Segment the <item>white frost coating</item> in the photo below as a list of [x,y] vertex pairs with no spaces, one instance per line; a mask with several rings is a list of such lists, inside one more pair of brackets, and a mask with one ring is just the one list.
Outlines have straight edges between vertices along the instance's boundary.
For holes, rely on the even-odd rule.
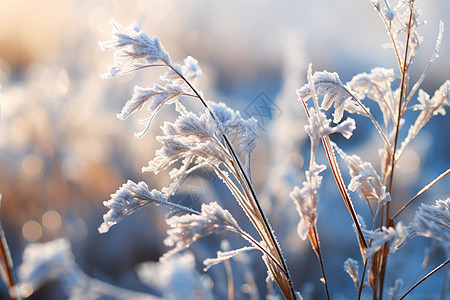
[[421,205],[415,215],[414,220],[410,223],[409,228],[413,235],[418,235],[430,238],[436,239],[450,246],[450,198],[443,200],[437,200],[434,205],[421,204]]
[[103,78],[108,78],[129,73],[138,69],[160,61],[164,62],[166,64],[170,64],[170,57],[161,44],[158,37],[149,38],[144,32],[136,30],[132,25],[125,27],[112,19],[110,22],[113,28],[112,33],[112,40],[99,43],[103,51],[114,51],[114,63],[108,67],[108,72],[102,75]]
[[303,186],[304,187],[300,188],[296,185],[293,190],[290,194],[291,199],[293,200],[296,206],[298,212],[301,218],[297,231],[302,240],[305,240],[307,238],[308,230],[314,226],[317,220],[317,215],[318,191],[320,187],[322,179],[322,176],[318,175],[327,168],[323,165],[315,165],[315,167],[305,172],[306,176],[306,181],[303,182]]
[[143,181],[137,184],[130,180],[121,186],[115,193],[111,195],[111,199],[102,203],[110,210],[103,216],[104,221],[97,230],[101,233],[106,233],[114,225],[123,219],[123,217],[130,214],[139,208],[155,201],[159,203],[163,203],[166,202],[166,196],[162,193],[154,189],[151,192]]
[[314,108],[310,108],[310,117],[308,120],[309,124],[305,125],[305,129],[306,133],[310,136],[311,142],[314,146],[314,149],[318,145],[322,137],[327,136],[334,133],[341,133],[345,138],[349,139],[356,128],[355,122],[352,118],[348,118],[334,127],[330,126],[331,124],[331,120],[326,118],[325,113],[321,110],[317,113]]
[[37,290],[40,286],[49,281],[54,280],[61,276],[62,274],[69,273],[75,266],[74,259],[70,249],[70,244],[68,240],[64,239],[59,239],[44,243],[29,244],[25,249],[23,255],[23,261],[18,270],[18,276],[22,286],[19,290],[24,291],[28,290],[33,291]]
[[[328,110],[334,102],[334,110],[333,114],[335,123],[339,123],[343,116],[343,112],[352,100],[353,96],[349,87],[346,86],[341,82],[337,73],[332,73],[325,71],[320,72],[315,72],[312,78],[315,90],[318,95],[323,95],[323,99],[321,105],[321,107]],[[309,82],[296,92],[301,101],[305,101],[312,97],[312,93]]]
[[359,285],[359,270],[358,272],[359,266],[358,261],[355,260],[348,257],[344,263],[344,269],[346,273],[350,276],[354,283],[356,289],[358,289]]
[[241,230],[237,222],[227,210],[223,209],[220,205],[215,202],[212,202],[208,204],[202,204],[201,210],[201,214],[188,214],[181,216],[175,216],[168,219],[166,221],[170,228],[167,232],[168,236],[163,243],[168,246],[174,246],[176,247],[164,255],[164,259],[188,247],[197,240],[202,237],[225,230],[240,232]]
[[223,251],[218,251],[217,253],[217,257],[215,258],[208,258],[203,261],[203,262],[205,266],[204,270],[205,272],[210,268],[215,265],[223,262],[232,258],[238,254],[244,252],[252,250],[257,250],[258,248],[254,246],[250,247],[243,247],[238,249],[222,252]]
[[211,300],[215,299],[212,292],[211,287],[206,284],[203,276],[196,271],[195,266],[195,259],[191,252],[173,255],[169,258],[156,263],[150,262],[140,264],[137,268],[137,274],[142,282],[158,290],[162,295],[163,299],[173,300],[186,299],[192,300],[199,299]]
[[373,202],[375,202],[377,206],[377,211],[372,213],[373,218],[376,216],[381,205],[391,200],[390,195],[387,191],[386,186],[384,186],[380,177],[371,164],[371,163],[362,161],[360,157],[356,155],[348,155],[334,143],[332,143],[333,147],[337,150],[338,154],[343,158],[347,165],[349,170],[349,173],[352,179],[348,185],[349,191],[357,191],[361,199],[364,199],[369,205]]
[[385,243],[389,243],[389,251],[388,255],[391,255],[397,251],[401,247],[406,243],[406,239],[409,237],[408,228],[402,224],[402,221],[396,224],[395,228],[391,227],[387,228],[384,226],[375,230],[363,230],[366,240],[372,240],[371,246],[367,248],[365,254],[367,258],[371,257],[375,252],[383,247]]

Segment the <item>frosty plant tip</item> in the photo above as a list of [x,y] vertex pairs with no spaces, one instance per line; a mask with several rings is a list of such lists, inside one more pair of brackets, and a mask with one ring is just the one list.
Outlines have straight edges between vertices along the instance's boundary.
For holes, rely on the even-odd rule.
[[[327,273],[317,220],[321,217],[318,212],[321,184],[329,169],[338,187],[336,195],[340,195],[350,215],[361,255],[360,259],[349,258],[342,262],[356,289],[355,298],[370,297],[381,300],[387,294],[393,299],[403,299],[425,280],[444,268],[449,263],[449,199],[436,201],[434,205],[422,204],[411,224],[401,219],[401,212],[450,172],[446,170],[409,201],[393,193],[395,169],[405,149],[430,119],[437,114],[445,114],[445,106],[449,105],[450,80],[445,81],[432,97],[420,88],[432,63],[437,57],[443,34],[443,24],[440,25],[436,48],[422,75],[414,82],[409,73],[413,59],[422,40],[417,29],[421,25],[420,14],[412,0],[395,2],[370,0],[386,27],[399,69],[379,67],[355,76],[344,84],[337,73],[325,71],[313,73],[311,64],[308,69],[307,84],[297,90],[299,109],[303,108],[309,121],[304,128],[310,140],[310,159],[303,182],[292,188],[290,196],[298,213],[296,220],[298,236],[302,239],[308,239],[319,263],[325,295],[329,299],[334,298]],[[146,108],[147,114],[140,122],[144,128],[137,136],[143,138],[160,108],[173,104],[178,116],[174,122],[165,121],[161,128],[161,134],[155,138],[162,144],[143,171],[157,173],[169,169],[170,181],[161,191],[150,189],[146,183],[128,181],[104,203],[108,210],[98,231],[105,233],[125,216],[151,203],[169,208],[165,219],[169,227],[165,244],[174,248],[162,257],[163,260],[188,247],[202,237],[224,231],[240,235],[247,245],[237,249],[218,252],[217,257],[204,260],[205,270],[240,253],[258,250],[267,269],[268,290],[271,294],[270,283],[275,282],[285,299],[303,299],[296,290],[280,245],[261,205],[251,179],[251,155],[257,145],[258,124],[255,118],[246,118],[223,103],[208,102],[196,86],[196,82],[202,73],[197,61],[188,56],[181,65],[174,63],[157,37],[150,38],[136,27],[125,27],[112,20],[112,40],[100,44],[103,50],[114,51],[114,62],[103,77],[110,78],[149,68],[163,68],[166,72],[160,77],[161,83],[148,87],[135,86],[133,95],[117,116],[121,121]],[[391,289],[387,289],[388,260],[413,236],[424,236],[432,239],[446,250],[446,259],[405,292],[402,279],[397,279]],[[244,230],[239,219],[216,202],[203,203],[200,211],[172,202],[171,198],[185,178],[200,168],[211,170],[222,180],[244,212],[253,228]],[[349,154],[331,140],[337,132],[350,141],[357,124],[348,114],[358,114],[366,117],[379,135],[379,165],[375,166],[357,154]],[[190,99],[201,102],[203,109],[197,112],[189,111],[182,102]],[[361,216],[364,206],[354,205],[352,194],[361,199],[369,214],[370,223]],[[350,182],[345,184],[336,152],[348,168]],[[328,166],[318,160],[319,144],[324,146]],[[414,114],[414,110],[419,112],[412,123],[408,124],[405,114]],[[393,201],[404,207],[393,212]],[[379,110],[381,114],[372,114],[371,109]],[[234,295],[228,288],[228,298]],[[401,128],[409,128],[405,134]]]

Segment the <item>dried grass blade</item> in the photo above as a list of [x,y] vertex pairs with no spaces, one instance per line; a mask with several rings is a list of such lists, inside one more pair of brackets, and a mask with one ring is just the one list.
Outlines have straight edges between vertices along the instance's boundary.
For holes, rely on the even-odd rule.
[[405,209],[414,201],[420,196],[434,185],[450,173],[450,168],[448,169],[437,177],[427,185],[424,187],[410,200],[391,218],[394,219]]

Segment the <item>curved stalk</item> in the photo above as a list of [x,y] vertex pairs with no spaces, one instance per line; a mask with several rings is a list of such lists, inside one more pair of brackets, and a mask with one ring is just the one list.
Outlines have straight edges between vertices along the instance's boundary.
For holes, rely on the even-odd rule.
[[404,299],[408,294],[424,281],[439,270],[440,269],[446,266],[450,261],[450,259],[449,259],[444,262],[431,271],[426,275],[419,281],[410,288],[406,293],[402,295],[399,299],[400,300]]
[[448,169],[436,178],[423,188],[397,212],[392,218],[393,219],[394,219],[405,209],[415,200],[430,188],[435,184],[446,176],[450,173],[450,168]]

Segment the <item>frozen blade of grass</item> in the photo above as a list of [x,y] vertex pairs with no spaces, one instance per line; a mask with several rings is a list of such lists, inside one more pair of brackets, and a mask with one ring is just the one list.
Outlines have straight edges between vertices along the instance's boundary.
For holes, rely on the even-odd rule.
[[425,192],[442,179],[450,173],[450,168],[449,168],[424,187],[410,200],[392,217],[394,219],[405,209],[414,201],[419,197]]
[[140,182],[137,184],[130,180],[128,182],[122,185],[122,187],[117,190],[116,193],[111,195],[111,199],[107,201],[104,201],[104,205],[110,210],[103,216],[104,221],[97,230],[101,233],[107,233],[111,227],[121,221],[125,215],[129,215],[138,209],[151,203],[154,203],[168,208],[172,211],[199,214],[197,211],[191,209],[175,203],[169,202],[166,195],[161,192],[154,189],[151,192],[145,182]]
[[[434,61],[438,58],[439,54],[439,52],[442,42],[444,31],[444,23],[440,20],[439,27],[439,33],[437,38],[435,47],[434,52],[431,58],[430,59],[428,64],[424,71],[421,75],[417,82],[416,82],[408,95],[408,103],[422,83],[426,76]],[[406,108],[406,105],[403,107]]]
[[358,266],[358,261],[355,260],[350,258],[346,258],[348,259],[344,262],[344,269],[353,281],[355,285],[356,290],[357,289],[359,285],[359,279],[358,270],[359,264]]
[[240,253],[248,251],[257,249],[257,247],[253,246],[251,247],[244,247],[234,250],[227,251],[223,252],[219,251],[217,253],[217,257],[215,258],[208,258],[203,261],[203,262],[205,266],[204,271],[206,271],[213,266],[217,264],[221,263],[230,259],[236,255]]
[[[6,285],[7,285],[11,299],[12,300],[21,299],[15,288],[16,283],[13,265],[11,255],[1,222],[0,223],[0,255],[3,265],[1,274]],[[1,193],[0,195],[0,202],[1,200]]]
[[450,259],[447,259],[446,261],[441,264],[431,271],[426,275],[419,281],[415,284],[406,292],[397,300],[401,300],[403,299],[418,286],[424,281],[441,269],[445,267],[450,261]]

